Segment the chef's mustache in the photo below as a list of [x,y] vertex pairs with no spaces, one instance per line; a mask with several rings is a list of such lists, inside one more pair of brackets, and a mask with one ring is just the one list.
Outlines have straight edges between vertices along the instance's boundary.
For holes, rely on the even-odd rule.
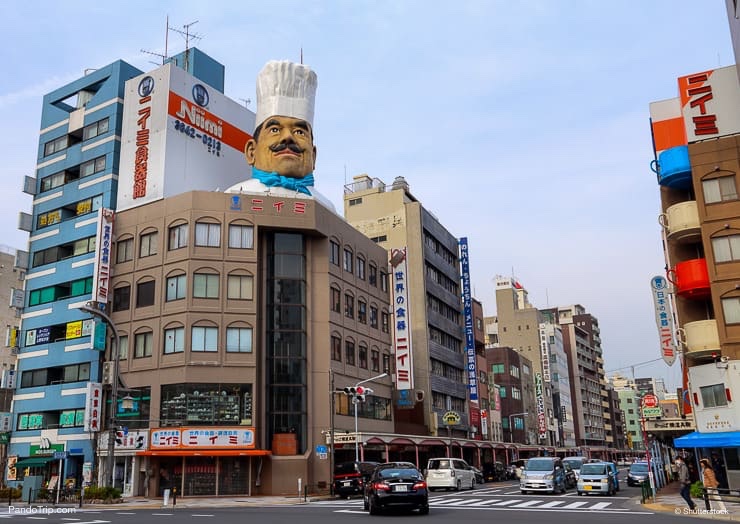
[[272,152],[277,153],[282,151],[288,148],[291,152],[299,154],[304,152],[304,149],[295,143],[291,142],[280,142],[282,143],[275,144],[269,147]]

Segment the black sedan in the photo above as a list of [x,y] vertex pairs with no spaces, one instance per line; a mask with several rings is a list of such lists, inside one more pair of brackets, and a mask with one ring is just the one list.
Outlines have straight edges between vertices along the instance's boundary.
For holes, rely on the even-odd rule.
[[428,514],[429,510],[428,491],[426,482],[423,475],[413,464],[405,462],[394,462],[378,465],[365,486],[364,499],[364,509],[369,511],[371,515],[377,515],[383,510],[395,508],[413,510],[418,509],[420,514]]

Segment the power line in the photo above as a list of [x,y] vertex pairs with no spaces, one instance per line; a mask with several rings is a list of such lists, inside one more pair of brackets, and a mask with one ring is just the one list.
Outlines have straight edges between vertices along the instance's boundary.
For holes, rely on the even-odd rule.
[[610,373],[626,369],[634,369],[635,367],[639,367],[643,365],[645,365],[658,361],[663,360],[662,357],[661,357],[647,361],[642,362],[635,364],[625,366],[607,371],[606,373]]

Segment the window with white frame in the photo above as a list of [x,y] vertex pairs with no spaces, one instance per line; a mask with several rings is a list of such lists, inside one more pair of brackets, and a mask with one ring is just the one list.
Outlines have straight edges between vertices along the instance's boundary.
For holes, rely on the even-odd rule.
[[164,334],[164,353],[167,354],[180,353],[184,352],[185,342],[184,327],[177,327],[175,328],[165,329]]
[[740,235],[735,234],[717,237],[711,239],[715,262],[719,263],[740,260]]
[[109,128],[109,119],[107,117],[98,121],[88,125],[83,128],[83,140],[87,140],[108,132]]
[[716,384],[707,386],[699,387],[702,399],[702,403],[705,408],[719,407],[726,406],[728,403],[724,384]]
[[196,352],[217,352],[218,331],[218,327],[205,327],[193,326],[191,334],[191,351]]
[[219,297],[219,274],[201,273],[195,273],[193,277],[193,298],[206,298],[213,299]]
[[703,180],[702,185],[704,196],[704,200],[706,204],[735,200],[738,200],[738,195],[735,178],[734,174],[727,176],[716,177],[709,179]]
[[239,225],[231,224],[229,227],[229,248],[242,249],[253,249],[254,235],[254,228],[250,225]]
[[721,299],[725,324],[735,324],[740,323],[740,297],[727,297]]
[[252,328],[235,327],[227,328],[226,337],[226,352],[251,353],[252,351],[252,339],[253,333]]
[[229,275],[227,279],[227,298],[235,300],[253,300],[253,275]]
[[195,224],[195,245],[203,247],[220,247],[220,224],[214,223],[205,223],[201,222]]
[[186,298],[186,274],[168,277],[166,281],[166,301],[172,301]]
[[183,223],[170,227],[168,235],[168,246],[169,250],[174,250],[186,247],[188,243],[188,223]]

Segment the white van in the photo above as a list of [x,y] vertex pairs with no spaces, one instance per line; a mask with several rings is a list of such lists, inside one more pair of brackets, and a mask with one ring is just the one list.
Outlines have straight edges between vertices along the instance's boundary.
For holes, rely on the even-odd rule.
[[475,474],[473,469],[469,466],[465,460],[457,458],[431,458],[428,462],[425,474],[428,489],[432,491],[438,488],[452,489],[459,490],[463,488],[467,488],[474,489],[476,484]]

